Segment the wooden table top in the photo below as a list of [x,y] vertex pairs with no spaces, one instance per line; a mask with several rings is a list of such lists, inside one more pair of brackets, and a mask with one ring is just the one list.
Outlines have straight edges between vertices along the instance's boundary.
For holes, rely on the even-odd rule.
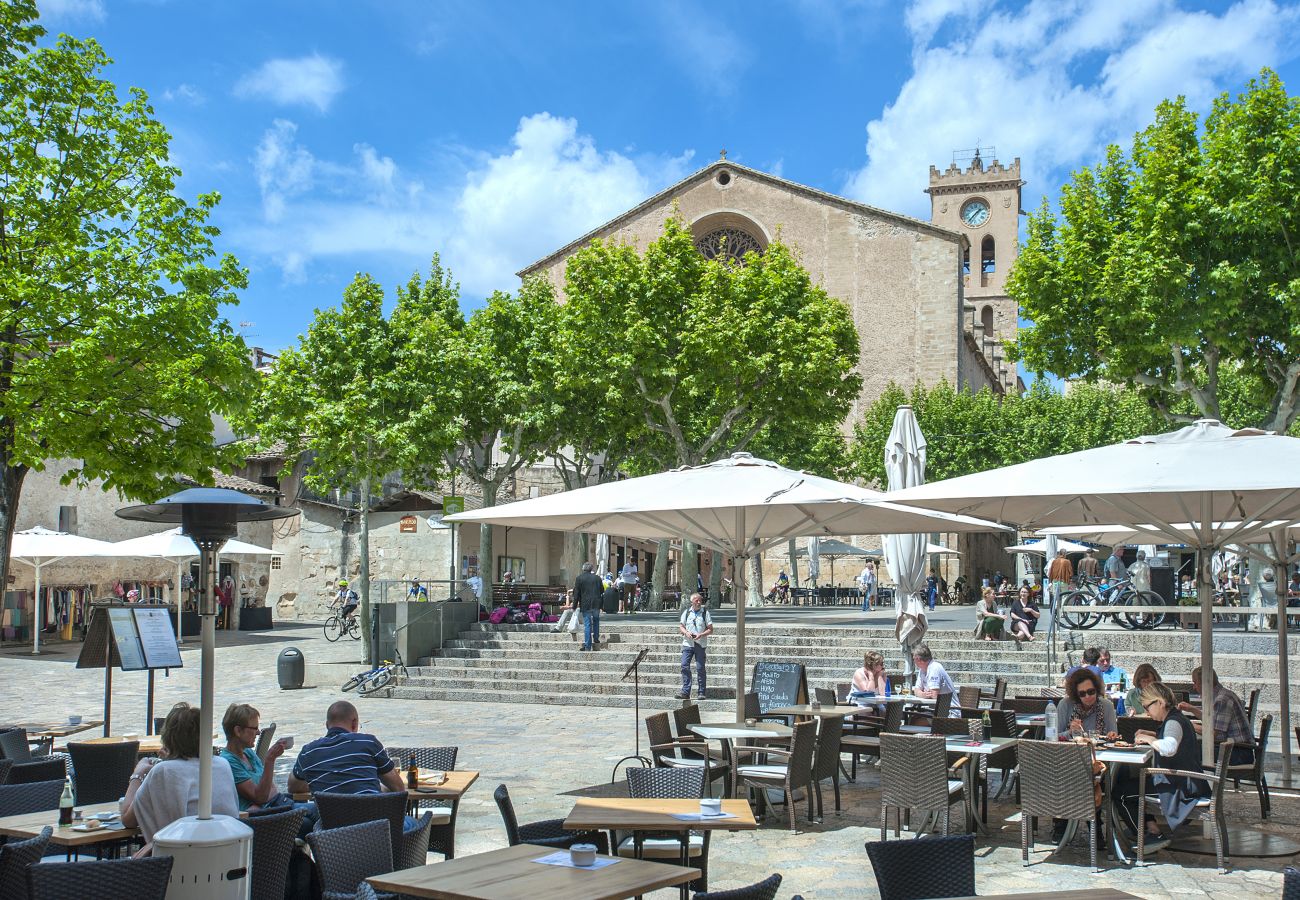
[[701,801],[694,799],[583,798],[578,800],[563,824],[564,829],[577,831],[607,829],[632,830],[755,830],[758,826],[747,800],[722,799],[722,812],[731,813],[731,817],[699,820],[698,816],[689,820],[674,818],[674,814],[699,814]]
[[471,770],[453,770],[445,773],[447,780],[429,789],[422,789],[410,793],[411,799],[432,798],[457,798],[464,794],[476,781],[480,772]]
[[766,710],[766,715],[810,716],[825,717],[844,717],[870,712],[855,705],[842,705],[813,707],[809,704],[802,704]]
[[[51,843],[63,847],[77,847],[127,839],[137,834],[139,829],[131,828],[117,829],[103,828],[82,832],[58,825],[59,810],[55,809],[36,813],[0,818],[0,835],[21,840],[37,836],[44,827],[49,826],[53,828]],[[80,807],[84,817],[103,812],[118,812],[117,802]]]
[[60,738],[83,732],[103,725],[103,720],[85,720],[75,725],[67,722],[59,723],[23,723],[5,727],[21,728],[26,730],[29,738]]
[[124,743],[130,741],[135,741],[139,742],[138,755],[155,755],[161,752],[162,748],[160,735],[111,735],[106,737],[91,738],[81,741],[74,741],[69,743],[81,743],[99,745]]
[[695,880],[701,874],[698,869],[628,858],[600,869],[588,870],[542,864],[532,861],[555,852],[554,848],[522,844],[516,846],[447,860],[366,879],[375,889],[409,896],[447,900],[568,900],[579,897],[595,900],[620,900]]

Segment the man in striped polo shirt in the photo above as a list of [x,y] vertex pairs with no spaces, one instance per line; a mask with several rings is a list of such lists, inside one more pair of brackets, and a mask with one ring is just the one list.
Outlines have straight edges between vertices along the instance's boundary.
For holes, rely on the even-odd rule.
[[337,701],[328,708],[326,722],[327,734],[306,744],[294,764],[288,783],[290,792],[332,792],[350,794],[375,794],[385,791],[403,791],[406,787],[402,776],[378,739],[372,735],[359,732],[359,715],[354,705],[346,701]]

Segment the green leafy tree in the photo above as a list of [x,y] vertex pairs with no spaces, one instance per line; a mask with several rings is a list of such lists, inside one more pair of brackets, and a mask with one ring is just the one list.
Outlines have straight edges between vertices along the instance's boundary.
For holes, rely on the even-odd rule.
[[62,35],[52,46],[36,46],[43,34],[33,0],[0,2],[0,335],[0,577],[5,571],[16,509],[26,473],[55,457],[75,460],[65,480],[85,485],[95,479],[129,497],[154,499],[175,474],[211,483],[211,468],[232,462],[230,454],[213,447],[212,413],[233,416],[250,400],[256,383],[246,347],[220,313],[247,280],[233,256],[214,259],[217,230],[207,222],[219,196],[202,193],[192,205],[175,192],[180,171],[169,163],[169,134],[155,118],[144,93],[134,88],[124,100],[103,73],[111,61],[96,42]]
[[[597,241],[572,256],[566,270],[566,300],[586,322],[601,323],[601,333],[615,336],[606,358],[616,377],[614,390],[634,399],[645,434],[628,459],[631,472],[708,462],[747,449],[766,432],[769,447],[787,447],[828,423],[842,421],[862,385],[854,370],[859,342],[847,307],[815,285],[789,249],[778,241],[739,264],[721,259],[706,260],[695,248],[690,229],[675,215],[665,222],[663,233],[640,254],[627,244]],[[684,588],[695,582],[696,546],[685,544],[681,577]],[[656,588],[663,589],[667,555],[661,543],[654,575]]]
[[1220,96],[1201,128],[1182,98],[1160,104],[1153,124],[1135,137],[1129,156],[1113,145],[1101,164],[1077,172],[1061,192],[1059,219],[1045,203],[1028,221],[1028,239],[1008,280],[1008,290],[1034,325],[1022,330],[1014,351],[1030,369],[1064,377],[1135,385],[1169,420],[1182,421],[1201,416],[1223,419],[1225,411],[1255,416],[1236,425],[1259,425],[1285,433],[1300,417],[1300,203],[1300,105],[1273,71],[1264,70],[1239,97]]

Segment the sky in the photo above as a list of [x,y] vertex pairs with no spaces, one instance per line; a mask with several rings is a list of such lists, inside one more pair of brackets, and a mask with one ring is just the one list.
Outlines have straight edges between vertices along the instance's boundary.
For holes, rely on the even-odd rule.
[[470,311],[494,290],[516,290],[518,270],[712,161],[725,147],[729,160],[896,212],[928,218],[928,166],[946,167],[956,150],[993,146],[1002,161],[1021,158],[1026,210],[1055,195],[1072,170],[1099,161],[1108,142],[1128,143],[1161,100],[1180,94],[1201,111],[1222,91],[1239,92],[1263,66],[1276,68],[1294,93],[1300,91],[1300,2],[1136,0],[1000,2],[989,0],[782,0],[638,3],[393,0],[219,0],[38,0],[47,30],[98,39],[114,62],[104,74],[121,88],[142,87],[169,133],[185,196],[218,190],[219,251],[234,253],[249,270],[250,285],[229,315],[251,343],[273,351],[296,342],[318,308],[334,306],[357,271],[372,274],[390,293],[438,253],[463,287],[462,305]]

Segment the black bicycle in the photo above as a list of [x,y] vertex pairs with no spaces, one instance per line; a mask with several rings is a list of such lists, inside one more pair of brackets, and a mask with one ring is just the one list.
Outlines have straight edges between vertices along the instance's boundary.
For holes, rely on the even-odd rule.
[[360,626],[355,612],[347,617],[341,616],[342,604],[336,601],[330,605],[330,613],[323,626],[325,636],[328,641],[335,642],[345,635],[349,636],[354,640],[360,640]]

